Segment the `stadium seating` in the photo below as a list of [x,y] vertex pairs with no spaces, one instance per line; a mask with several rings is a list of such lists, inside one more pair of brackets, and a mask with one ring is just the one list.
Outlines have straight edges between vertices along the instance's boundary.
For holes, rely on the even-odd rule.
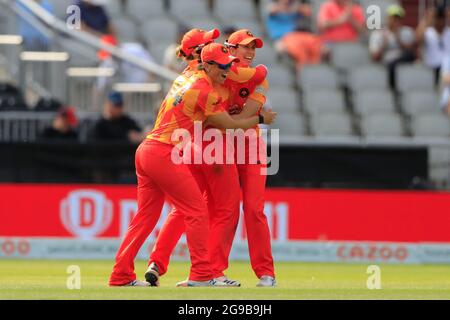
[[114,25],[118,39],[121,42],[133,41],[137,41],[139,36],[137,26],[131,19],[123,17],[122,18],[118,18],[114,19]]
[[276,128],[280,129],[280,136],[287,136],[285,135],[294,136],[302,136],[305,134],[306,130],[303,118],[298,114],[285,114],[281,113],[277,119],[277,123],[271,128]]
[[320,114],[332,112],[335,113],[341,112],[345,112],[345,103],[344,98],[342,92],[335,90],[315,90],[313,91],[309,91],[304,94],[304,103],[305,111],[311,114]]
[[363,116],[371,114],[391,112],[391,113],[395,112],[395,103],[394,98],[390,91],[384,90],[368,90],[366,91],[359,91],[354,93],[353,98],[354,110],[356,114]]
[[271,106],[273,110],[277,112],[281,115],[288,114],[297,114],[300,110],[300,105],[297,93],[295,90],[284,88],[276,88],[276,87],[270,90],[269,89],[268,98]]
[[324,89],[338,89],[338,76],[335,70],[329,66],[325,65],[312,65],[310,66],[304,66],[302,70],[298,76],[298,83],[299,87],[303,90]]
[[231,21],[236,20],[249,20],[251,21],[256,20],[256,12],[253,0],[228,0],[226,1],[215,1],[213,11],[214,15],[224,22],[230,24]]
[[[120,41],[138,41],[144,44],[158,63],[162,63],[164,52],[169,45],[175,41],[181,25],[205,29],[218,28],[222,29],[227,26],[250,29],[255,35],[264,38],[265,44],[263,48],[256,51],[255,64],[266,64],[270,86],[267,103],[279,113],[278,123],[283,136],[311,136],[315,138],[341,136],[369,138],[386,137],[408,138],[412,141],[423,138],[432,143],[434,138],[446,139],[450,136],[449,121],[439,108],[439,97],[435,87],[433,71],[420,64],[406,64],[398,67],[396,79],[397,92],[389,88],[386,67],[371,63],[366,42],[337,44],[332,47],[332,55],[329,62],[316,65],[307,65],[297,72],[292,61],[276,51],[274,43],[266,38],[265,22],[266,8],[271,0],[128,0],[110,0],[106,8],[117,31]],[[69,67],[92,67],[98,65],[97,50],[67,38],[60,37],[55,47],[60,51],[66,51],[70,53]],[[93,78],[83,83],[68,79],[69,103],[76,102],[79,110],[96,111],[92,105],[92,90],[88,90],[93,84]],[[0,93],[0,110],[5,114],[12,110],[28,110],[22,95],[5,95]],[[434,164],[438,162],[443,166],[444,159],[450,160],[450,154],[436,152],[432,162],[433,177],[445,177],[444,171],[449,167],[435,169]],[[58,17],[63,19],[66,15],[66,7],[75,0],[50,0]],[[370,5],[380,5],[382,14],[390,3],[399,3],[395,0],[360,0],[361,5],[366,8]],[[324,0],[311,0],[313,13],[312,28],[316,30],[316,14]],[[83,126],[89,127],[90,120],[86,119]],[[36,70],[36,80],[40,79]]]
[[342,43],[340,44],[336,44],[332,46],[332,63],[337,69],[341,70],[346,71],[350,69],[359,67],[359,66],[369,64],[369,56],[367,47],[362,44],[358,43]]
[[174,16],[181,22],[188,24],[192,19],[199,18],[211,18],[211,13],[209,9],[208,2],[205,0],[185,0],[181,1],[175,0],[170,0],[170,13]]
[[414,136],[419,137],[428,137],[426,138],[435,137],[446,137],[446,138],[450,136],[450,124],[449,119],[445,117],[440,114],[430,113],[430,114],[426,113],[424,114],[420,114],[415,117],[412,122],[412,132]]
[[349,89],[355,92],[357,91],[370,89],[371,90],[384,89],[388,88],[387,78],[387,74],[386,69],[382,67],[377,65],[367,64],[368,65],[359,66],[350,70],[349,71],[347,79],[347,85]]
[[379,113],[377,114],[370,114],[366,115],[362,118],[362,122],[361,129],[363,136],[368,137],[383,137],[396,138],[404,136],[404,128],[401,117],[397,114],[391,113]]
[[127,12],[129,16],[136,19],[141,23],[146,22],[150,18],[162,17],[162,16],[166,15],[166,11],[165,6],[163,0],[128,0],[127,8]]
[[401,65],[397,67],[396,76],[396,81],[398,90],[402,93],[409,92],[407,93],[417,90],[426,91],[424,90],[431,91],[434,89],[434,75],[432,71],[428,68],[422,65]]
[[439,105],[439,97],[435,92],[431,91],[427,91],[423,92],[419,91],[413,91],[404,96],[402,106],[403,106],[403,110],[406,114],[410,116],[414,116],[420,113],[436,113],[441,112]]
[[141,27],[140,30],[141,37],[144,39],[149,47],[153,46],[155,44],[163,42],[166,43],[170,42],[175,41],[177,36],[178,30],[177,24],[171,19],[167,17],[161,17],[159,18],[154,18],[145,22]]
[[326,137],[348,137],[353,136],[353,131],[351,118],[347,114],[343,113],[331,113],[329,114],[319,114],[311,120],[311,124],[312,130],[315,135],[319,137],[325,136]]
[[294,78],[291,71],[282,65],[274,65],[276,66],[271,66],[267,76],[271,87],[292,87],[294,83],[293,82],[293,78]]

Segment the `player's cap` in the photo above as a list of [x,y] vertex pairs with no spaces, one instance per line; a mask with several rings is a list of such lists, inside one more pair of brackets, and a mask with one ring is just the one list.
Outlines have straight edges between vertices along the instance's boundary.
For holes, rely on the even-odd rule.
[[124,103],[122,94],[116,91],[109,92],[108,99],[113,106],[122,107]]
[[58,115],[61,116],[66,119],[67,123],[72,127],[76,127],[78,124],[78,119],[76,115],[75,108],[73,107],[61,107],[58,111]]
[[247,45],[254,41],[255,41],[256,47],[257,48],[262,48],[264,44],[262,39],[254,36],[253,33],[246,29],[241,29],[231,34],[229,38],[226,42],[226,45],[232,46],[241,45]]
[[403,18],[405,15],[405,11],[400,5],[395,4],[388,6],[388,8],[386,10],[387,15],[393,17],[398,17]]
[[211,43],[204,47],[201,53],[201,58],[202,62],[214,62],[221,65],[225,65],[229,64],[233,62],[239,62],[239,59],[237,57],[233,56],[229,53],[229,49],[223,45],[218,43]]
[[200,29],[192,29],[185,34],[181,42],[181,50],[185,53],[183,54],[189,55],[199,46],[208,44],[212,42],[220,36],[220,31],[217,29],[213,29],[209,31],[205,31]]

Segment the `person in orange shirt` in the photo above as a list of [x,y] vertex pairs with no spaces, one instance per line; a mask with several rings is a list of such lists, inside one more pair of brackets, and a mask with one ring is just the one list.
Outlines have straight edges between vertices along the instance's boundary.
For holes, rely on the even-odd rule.
[[239,120],[233,119],[223,108],[223,103],[215,88],[219,84],[223,83],[233,62],[237,61],[222,44],[208,44],[202,51],[202,58],[211,66],[203,71],[199,71],[189,78],[185,85],[169,92],[162,104],[153,129],[137,149],[135,160],[138,183],[138,212],[132,220],[116,256],[114,268],[109,280],[110,286],[149,286],[149,282],[137,281],[134,269],[134,259],[138,251],[157,223],[165,198],[175,205],[183,214],[191,260],[191,268],[187,286],[224,286],[225,283],[215,280],[212,274],[207,244],[209,233],[207,208],[199,188],[187,165],[183,163],[175,164],[172,155],[179,153],[180,137],[176,135],[178,128],[193,133],[194,121],[208,121],[217,128],[226,129],[248,129],[260,123],[272,123],[277,113],[265,112],[261,115]]
[[342,42],[353,42],[358,40],[360,35],[365,31],[365,19],[363,10],[360,5],[356,4],[351,0],[329,0],[321,5],[318,13],[317,22],[318,27],[322,40],[327,43]]

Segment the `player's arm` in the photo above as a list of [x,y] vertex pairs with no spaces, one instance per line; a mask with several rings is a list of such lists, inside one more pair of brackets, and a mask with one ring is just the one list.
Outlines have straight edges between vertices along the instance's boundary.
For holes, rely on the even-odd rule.
[[256,87],[254,92],[249,96],[241,112],[241,113],[231,116],[235,119],[242,119],[257,115],[264,105],[266,101],[266,95],[269,89],[269,83],[266,78],[261,84]]
[[255,115],[248,118],[242,119],[234,119],[226,112],[221,112],[207,117],[208,123],[213,126],[220,129],[244,129],[244,130],[252,128],[261,123],[269,125],[273,123],[276,119],[277,113],[270,110],[262,110],[260,116]]
[[234,120],[244,119],[257,115],[260,109],[262,108],[263,104],[260,102],[252,99],[247,101],[241,113],[232,115],[231,116]]

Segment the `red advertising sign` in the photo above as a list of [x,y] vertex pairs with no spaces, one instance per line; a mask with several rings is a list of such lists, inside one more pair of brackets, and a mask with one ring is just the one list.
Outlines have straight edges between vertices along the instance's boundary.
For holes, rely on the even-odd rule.
[[[265,211],[268,219],[273,239],[281,242],[293,240],[376,241],[407,242],[450,242],[450,193],[422,192],[355,191],[309,190],[281,188],[267,190]],[[64,237],[85,239],[119,237],[124,234],[129,222],[137,210],[135,186],[65,185],[22,185],[0,184],[0,237]],[[337,254],[344,258],[375,255],[382,257],[389,255],[401,259],[405,253],[400,248],[393,251],[381,248],[354,248],[342,247]],[[165,205],[159,222],[152,236],[156,235],[170,209],[169,205]],[[238,230],[238,238],[245,239],[245,229],[241,220]]]

